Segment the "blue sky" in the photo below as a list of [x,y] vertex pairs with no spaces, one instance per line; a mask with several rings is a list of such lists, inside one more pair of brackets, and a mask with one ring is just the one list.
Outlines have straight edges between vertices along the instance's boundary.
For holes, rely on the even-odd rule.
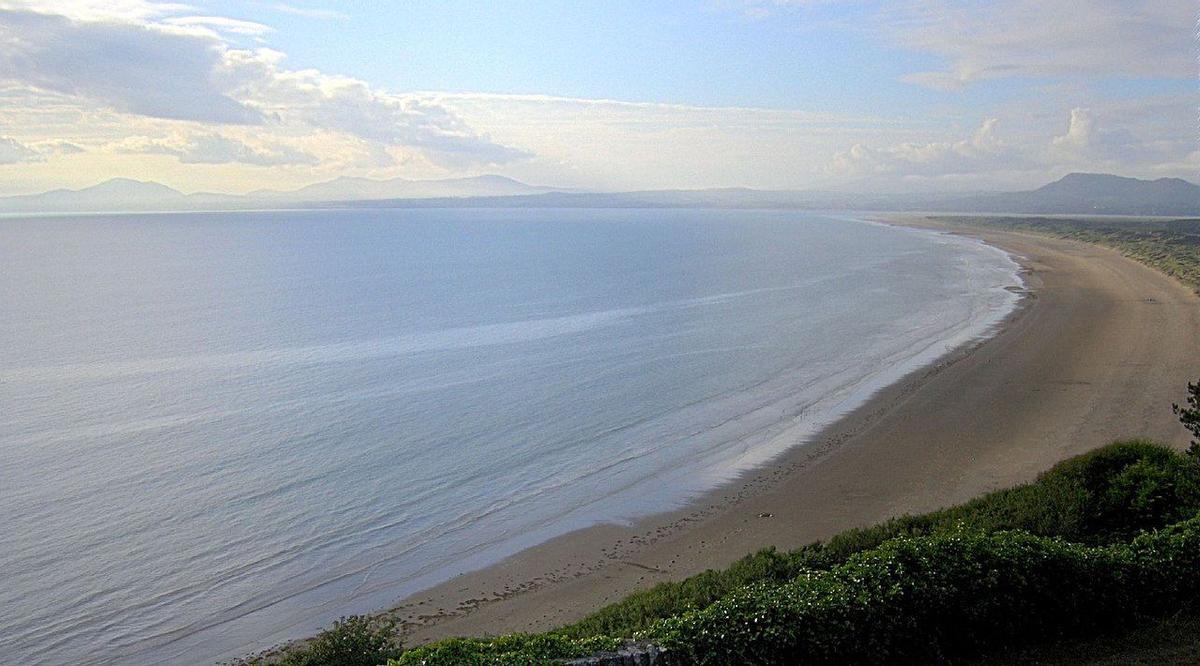
[[[920,112],[952,97],[902,83],[904,73],[935,67],[940,58],[881,41],[876,17],[884,3],[834,2],[767,8],[762,16],[747,10],[755,6],[689,2],[517,2],[500,7],[492,3],[453,0],[444,2],[354,3],[328,6],[341,16],[319,20],[280,12],[273,3],[212,3],[213,12],[263,22],[277,28],[264,40],[289,55],[289,66],[351,73],[387,89],[537,94],[711,106],[743,106],[865,113],[887,103]],[[1018,87],[1000,84],[973,89],[966,95],[981,103],[1015,93]]]
[[342,175],[427,178],[494,173],[551,184],[608,189],[739,186],[789,188],[853,186],[874,189],[995,189],[1035,184],[1075,169],[1192,177],[1200,167],[1195,128],[1197,101],[1193,0],[1047,2],[943,0],[735,0],[485,3],[460,0],[391,2],[75,0],[0,0],[0,84],[0,164],[10,192],[85,185],[106,175],[152,178],[186,190],[291,187]]
[[[436,90],[544,94],[569,97],[604,98],[720,106],[809,107],[867,109],[865,97],[906,96],[912,101],[920,98],[894,79],[919,65],[920,54],[902,54],[877,43],[856,24],[868,19],[865,6],[833,7],[795,13],[782,20],[762,20],[693,3],[604,2],[523,2],[501,5],[459,1],[445,2],[404,2],[346,8],[346,18],[336,22],[293,19],[270,38],[298,66],[354,73],[378,85],[397,90]],[[335,49],[327,48],[330,34],[351,33],[355,36]],[[259,9],[252,15],[270,21],[271,9]]]

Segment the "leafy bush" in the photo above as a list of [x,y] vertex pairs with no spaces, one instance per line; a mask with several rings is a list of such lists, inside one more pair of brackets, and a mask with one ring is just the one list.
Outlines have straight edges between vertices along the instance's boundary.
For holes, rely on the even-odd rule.
[[1200,381],[1187,384],[1188,395],[1185,407],[1177,404],[1172,405],[1173,412],[1177,415],[1181,423],[1193,436],[1188,452],[1195,462],[1200,462]]
[[756,582],[783,582],[793,578],[805,569],[803,559],[791,553],[782,553],[773,548],[767,548],[739,560],[724,570],[710,570],[680,581],[661,583],[649,589],[632,593],[620,601],[604,607],[580,621],[563,628],[560,632],[569,636],[612,635],[631,636],[634,631],[648,627],[654,620],[705,607],[737,589]]
[[388,666],[478,666],[485,665],[510,666],[551,663],[561,660],[590,655],[598,652],[615,650],[621,646],[621,640],[604,637],[574,639],[552,633],[537,635],[514,634],[490,640],[466,639],[449,639],[408,651],[398,659],[388,662]]
[[378,666],[402,654],[402,646],[395,636],[394,625],[388,623],[376,625],[366,616],[350,616],[335,622],[330,629],[324,631],[309,642],[289,650],[279,662],[284,666]]
[[812,571],[784,585],[756,584],[705,608],[659,622],[644,635],[692,663],[713,664],[941,662],[1015,641],[1026,642],[1103,630],[1139,615],[1196,603],[1200,589],[1194,575],[1200,565],[1200,516],[1159,532],[1146,534],[1125,545],[1091,547],[1019,532],[988,533],[966,530],[926,537],[902,537],[853,557],[830,571]]

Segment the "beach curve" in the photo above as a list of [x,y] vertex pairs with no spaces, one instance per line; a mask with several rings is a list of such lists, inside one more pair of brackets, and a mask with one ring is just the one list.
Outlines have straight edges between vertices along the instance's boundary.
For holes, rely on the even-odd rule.
[[[546,630],[573,621],[638,589],[723,566],[762,547],[794,548],[852,527],[961,502],[980,493],[1029,480],[1056,461],[1123,437],[1146,436],[1183,446],[1187,439],[1170,416],[1169,405],[1196,369],[1187,365],[1200,356],[1200,299],[1178,282],[1111,250],[1076,242],[1022,234],[975,229],[968,234],[1008,251],[1021,259],[1029,293],[991,339],[966,344],[897,382],[820,433],[809,445],[795,448],[769,464],[703,496],[684,509],[640,520],[631,526],[599,525],[559,537],[485,569],[466,573],[408,599],[390,613],[400,622],[410,646],[449,636]],[[947,230],[924,220],[892,218],[891,223]]]

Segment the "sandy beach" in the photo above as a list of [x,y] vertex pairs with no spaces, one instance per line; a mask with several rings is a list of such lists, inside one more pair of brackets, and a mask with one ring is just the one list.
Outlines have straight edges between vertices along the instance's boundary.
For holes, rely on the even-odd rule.
[[[1200,298],[1173,279],[1101,247],[1036,236],[980,230],[970,233],[1014,254],[1024,267],[1028,294],[994,337],[959,349],[887,389],[803,446],[798,446],[770,464],[704,496],[685,509],[648,518],[630,526],[602,525],[563,536],[483,570],[464,574],[409,599],[395,610],[410,646],[449,636],[546,630],[574,620],[637,589],[722,566],[767,545],[788,549],[897,515],[924,512],[963,501],[981,493],[1027,481],[1060,460],[1120,438],[1146,437],[1184,447],[1187,435],[1170,412],[1170,402],[1182,400],[1186,382],[1200,374]],[[909,218],[895,221],[913,226],[930,224]]]

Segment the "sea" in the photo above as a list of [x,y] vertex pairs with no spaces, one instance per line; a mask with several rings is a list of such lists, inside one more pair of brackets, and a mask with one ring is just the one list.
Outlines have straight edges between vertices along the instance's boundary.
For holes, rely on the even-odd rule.
[[1021,278],[1013,257],[974,239],[872,223],[849,214],[683,209],[532,210],[447,208],[96,215],[0,219],[0,654],[5,664],[213,664],[316,631],[342,615],[385,609],[408,595],[556,536],[601,523],[622,523],[676,507],[797,445],[889,384],[957,347],[988,336],[1016,305]]

